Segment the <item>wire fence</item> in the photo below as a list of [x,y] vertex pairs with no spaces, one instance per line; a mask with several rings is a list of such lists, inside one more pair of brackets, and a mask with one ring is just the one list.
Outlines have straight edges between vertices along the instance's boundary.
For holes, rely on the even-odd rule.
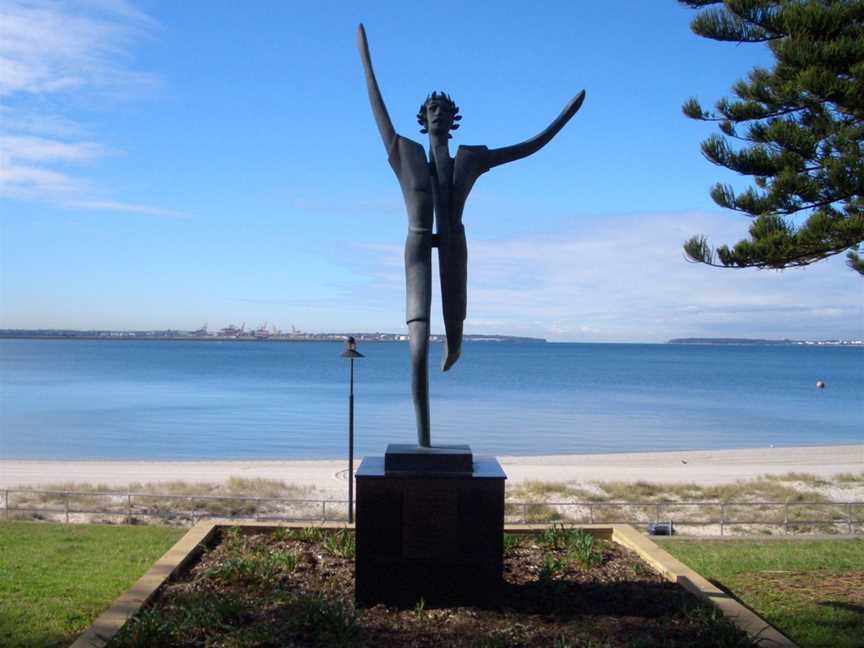
[[595,524],[621,523],[637,526],[668,525],[668,529],[684,535],[742,535],[765,534],[778,530],[785,534],[804,533],[824,533],[852,535],[864,532],[864,502],[803,502],[769,501],[730,502],[714,501],[664,502],[648,501],[606,501],[598,502],[507,502],[511,524],[525,524],[562,521],[570,523]]
[[[827,533],[849,535],[864,533],[864,502],[732,502],[710,501],[675,502],[634,501],[568,502],[508,501],[505,506],[505,523],[513,525],[546,523],[593,524],[625,523],[639,527],[668,524],[668,529],[682,535],[738,535],[773,534]],[[348,500],[326,499],[299,499],[279,497],[192,495],[101,491],[58,491],[22,489],[4,489],[3,494],[3,519],[37,519],[70,523],[80,522],[141,524],[156,523],[185,526],[207,518],[252,519],[260,521],[304,521],[315,522],[344,521],[348,519]]]

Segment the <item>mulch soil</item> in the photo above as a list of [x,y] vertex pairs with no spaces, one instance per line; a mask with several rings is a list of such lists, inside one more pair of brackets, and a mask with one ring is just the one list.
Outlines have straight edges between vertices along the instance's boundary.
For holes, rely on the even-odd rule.
[[428,607],[420,600],[413,609],[384,607],[355,608],[353,543],[326,542],[324,535],[284,530],[251,534],[230,531],[177,580],[167,585],[149,607],[121,633],[117,646],[173,645],[180,646],[264,646],[465,647],[515,647],[750,646],[749,639],[711,608],[655,572],[630,551],[611,542],[595,541],[592,561],[580,560],[569,546],[557,547],[535,535],[505,542],[504,584],[496,603],[485,607]]

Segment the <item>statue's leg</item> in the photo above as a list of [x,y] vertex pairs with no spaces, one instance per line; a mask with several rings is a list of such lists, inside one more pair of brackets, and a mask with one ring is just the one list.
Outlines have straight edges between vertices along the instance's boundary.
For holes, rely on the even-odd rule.
[[429,381],[428,361],[429,341],[429,322],[416,320],[408,323],[409,329],[412,373],[411,378],[411,389],[416,421],[418,440],[418,445],[430,448],[431,442],[428,380]]
[[463,334],[463,323],[466,317],[467,305],[467,246],[464,227],[460,224],[449,230],[447,238],[443,238],[439,250],[439,268],[441,281],[442,301],[446,337],[442,357],[442,371],[447,371],[458,359],[461,353]]
[[418,440],[418,445],[426,447],[431,446],[428,380],[428,359],[431,307],[431,232],[427,230],[409,230],[405,250],[406,288],[406,319],[409,330],[411,361],[411,392],[415,410]]

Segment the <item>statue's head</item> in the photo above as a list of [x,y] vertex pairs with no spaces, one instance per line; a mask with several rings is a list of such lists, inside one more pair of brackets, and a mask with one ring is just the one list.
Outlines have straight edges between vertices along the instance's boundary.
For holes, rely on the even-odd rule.
[[417,116],[418,123],[422,126],[420,133],[446,134],[450,138],[449,131],[458,129],[460,124],[456,123],[462,119],[457,104],[445,93],[436,91],[429,95],[421,106]]

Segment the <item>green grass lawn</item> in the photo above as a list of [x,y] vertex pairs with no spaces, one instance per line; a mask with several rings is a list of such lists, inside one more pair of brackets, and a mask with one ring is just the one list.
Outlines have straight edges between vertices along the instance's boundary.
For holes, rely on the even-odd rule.
[[660,545],[674,556],[719,586],[727,590],[802,647],[851,648],[864,646],[864,539],[848,540],[742,540],[720,541],[690,540],[667,540]]
[[185,529],[153,527],[125,527],[86,525],[65,525],[23,522],[2,522],[0,526],[0,646],[7,648],[46,648],[69,645],[118,596],[134,582],[185,533]]

